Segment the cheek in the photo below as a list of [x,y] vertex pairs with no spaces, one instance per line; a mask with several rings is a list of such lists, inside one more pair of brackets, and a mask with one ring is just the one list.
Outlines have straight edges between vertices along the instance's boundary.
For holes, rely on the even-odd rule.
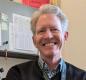
[[64,40],[63,36],[60,34],[59,33],[57,37],[56,35],[56,40],[59,46],[61,46]]
[[36,46],[36,47],[40,44],[41,38],[40,36],[36,35],[34,41],[34,42]]
[[62,35],[59,33],[57,34],[55,34],[56,39],[59,41],[63,40],[62,39]]

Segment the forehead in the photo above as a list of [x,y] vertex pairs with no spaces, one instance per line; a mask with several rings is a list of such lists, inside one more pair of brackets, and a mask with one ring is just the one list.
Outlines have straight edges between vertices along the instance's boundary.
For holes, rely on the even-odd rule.
[[38,22],[44,19],[47,20],[47,19],[50,20],[48,19],[53,20],[57,20],[55,21],[60,20],[59,17],[54,14],[50,13],[46,13],[48,14],[44,14],[40,15],[37,22]]
[[46,26],[52,26],[53,27],[54,26],[61,27],[61,23],[59,17],[54,14],[42,14],[39,18],[36,25],[36,28],[40,28]]

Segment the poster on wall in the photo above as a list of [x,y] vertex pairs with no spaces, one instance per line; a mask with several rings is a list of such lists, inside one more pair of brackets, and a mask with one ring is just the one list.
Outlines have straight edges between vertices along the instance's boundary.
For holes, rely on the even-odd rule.
[[45,4],[49,4],[50,0],[22,0],[23,4],[28,6],[28,5],[32,7],[38,8],[42,5]]
[[20,3],[24,5],[29,6],[36,8],[39,8],[41,5],[46,4],[51,4],[60,6],[61,2],[61,0],[12,0],[15,2]]

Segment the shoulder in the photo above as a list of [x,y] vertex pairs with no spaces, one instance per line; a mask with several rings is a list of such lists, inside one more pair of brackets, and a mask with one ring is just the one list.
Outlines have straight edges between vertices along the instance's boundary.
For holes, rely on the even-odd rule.
[[34,67],[38,66],[35,64],[37,64],[36,61],[29,61],[27,62],[23,62],[25,63],[18,64],[14,66],[9,69],[7,74],[6,77],[7,80],[12,80],[10,79],[15,80],[21,80],[29,75],[33,72]]
[[36,61],[29,61],[27,62],[22,63],[12,66],[8,71],[8,73],[16,73],[20,74],[26,72],[33,70],[34,66],[35,68],[37,63]]
[[16,65],[10,68],[12,69],[16,69],[19,70],[17,69],[21,70],[25,69],[23,70],[31,68],[36,64],[36,61],[29,61],[27,62],[21,63]]
[[79,68],[67,62],[65,62],[67,66],[67,70],[68,74],[70,74],[71,77],[78,78],[76,79],[82,78],[82,80],[86,80],[86,71]]
[[6,76],[6,80],[29,80],[28,77],[29,76],[30,77],[32,73],[33,75],[33,69],[37,67],[36,63],[37,65],[37,62],[35,61],[29,61],[27,62],[23,62],[25,63],[18,64],[14,66],[9,69]]
[[86,71],[79,68],[67,62],[65,62],[67,66],[67,68],[75,71],[81,72],[85,72],[86,74]]

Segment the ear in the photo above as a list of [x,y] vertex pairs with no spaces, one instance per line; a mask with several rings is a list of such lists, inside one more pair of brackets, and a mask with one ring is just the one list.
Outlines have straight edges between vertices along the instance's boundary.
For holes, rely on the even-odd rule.
[[68,38],[68,32],[64,32],[64,39],[67,40]]

